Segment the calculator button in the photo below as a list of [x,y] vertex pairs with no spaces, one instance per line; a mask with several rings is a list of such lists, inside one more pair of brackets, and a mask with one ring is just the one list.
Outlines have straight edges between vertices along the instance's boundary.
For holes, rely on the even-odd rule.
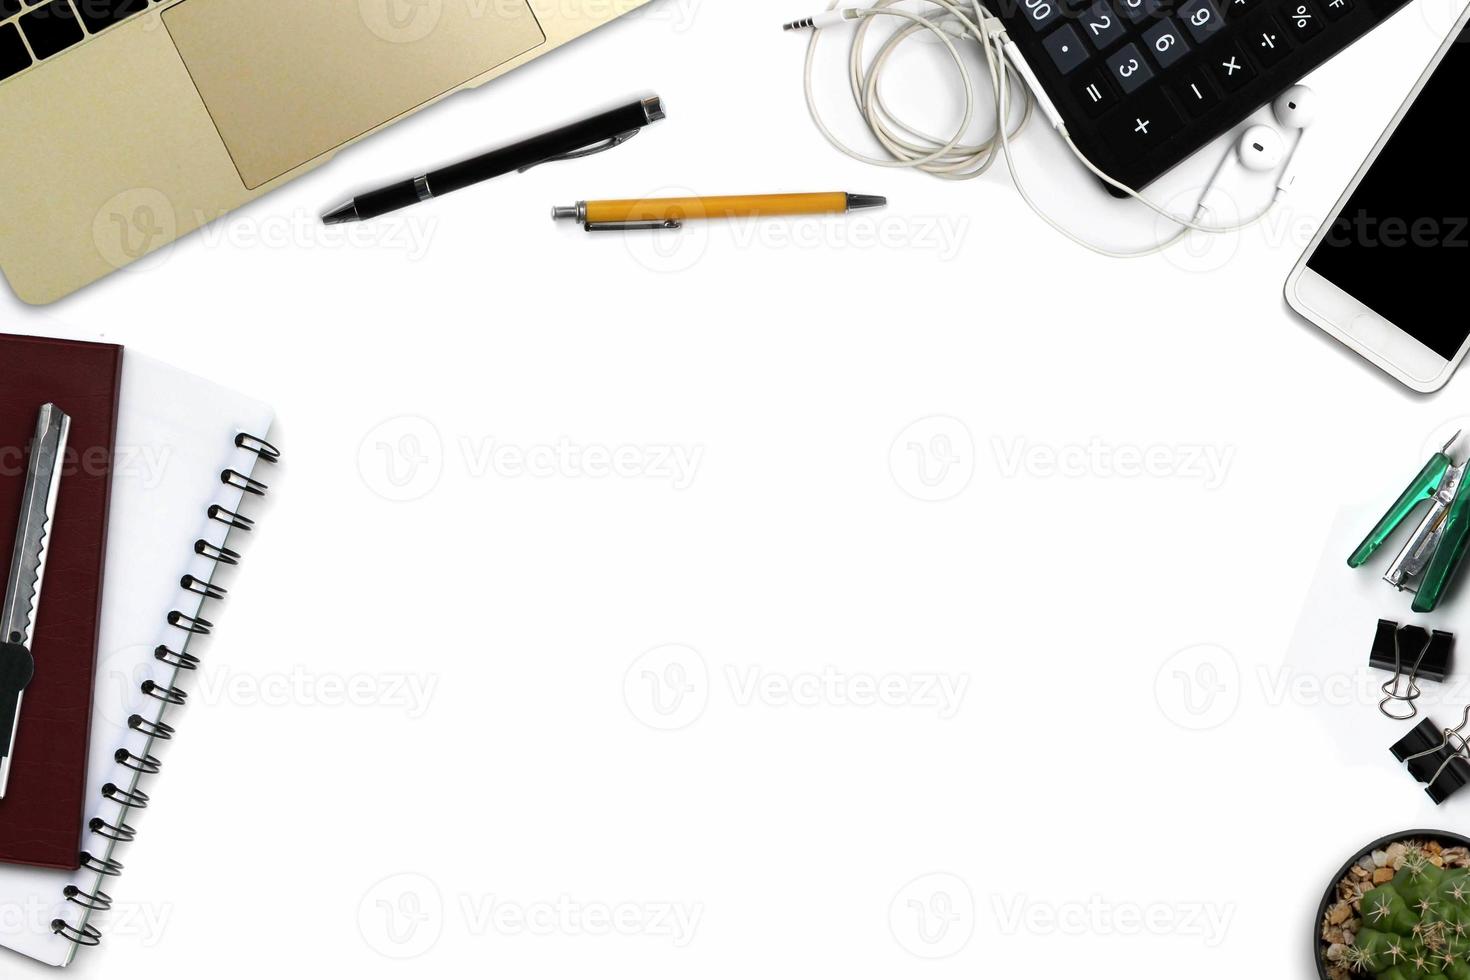
[[1112,76],[1118,83],[1125,94],[1132,93],[1152,78],[1154,74],[1137,45],[1129,43],[1107,59],[1107,64]]
[[1142,22],[1161,7],[1161,0],[1119,0],[1117,6],[1124,17],[1135,24]]
[[1059,71],[1064,75],[1076,70],[1088,59],[1089,55],[1074,27],[1070,24],[1064,24],[1043,40],[1044,46]]
[[1039,32],[1063,14],[1059,0],[1023,0],[1021,7],[1027,22],[1033,29]]
[[1327,17],[1331,20],[1337,20],[1349,13],[1353,8],[1353,0],[1328,0],[1325,6]]
[[1195,118],[1202,117],[1221,101],[1221,96],[1211,81],[1207,69],[1196,67],[1174,85],[1174,92],[1179,103],[1183,105],[1188,113]]
[[1099,0],[1080,17],[1078,22],[1085,36],[1100,53],[1105,50],[1124,35],[1125,31],[1121,20],[1106,0]]
[[1290,50],[1290,43],[1274,19],[1267,15],[1251,23],[1243,34],[1257,61],[1267,68],[1274,66],[1286,57]]
[[1224,27],[1223,18],[1212,0],[1187,0],[1178,8],[1178,15],[1185,27],[1197,42],[1203,42]]
[[1228,0],[1224,3],[1226,16],[1232,20],[1237,20],[1253,10],[1256,6],[1257,0]]
[[1287,20],[1288,29],[1299,42],[1304,42],[1314,37],[1323,30],[1323,25],[1317,10],[1310,0],[1292,0],[1280,9],[1283,16]]
[[1191,48],[1174,20],[1166,19],[1161,21],[1143,35],[1145,43],[1160,66],[1166,68],[1183,58]]
[[1074,96],[1090,117],[1096,118],[1118,101],[1116,91],[1104,70],[1094,69],[1080,77],[1074,84]]
[[1233,44],[1216,49],[1207,62],[1213,77],[1226,91],[1233,91],[1240,89],[1255,77],[1255,72],[1238,45]]
[[1126,110],[1114,114],[1104,130],[1105,136],[1119,154],[1131,160],[1154,149],[1178,132],[1183,122],[1177,111],[1171,107],[1161,91],[1156,89],[1131,101]]

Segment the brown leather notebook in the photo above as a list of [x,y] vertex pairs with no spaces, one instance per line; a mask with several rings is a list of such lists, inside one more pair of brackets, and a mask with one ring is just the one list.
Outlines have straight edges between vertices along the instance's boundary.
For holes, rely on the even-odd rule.
[[4,589],[20,513],[29,444],[41,405],[53,401],[72,418],[32,646],[36,672],[25,694],[15,741],[9,789],[0,803],[0,862],[64,869],[79,868],[94,675],[96,665],[110,493],[123,349],[117,346],[0,335],[0,505],[0,590]]

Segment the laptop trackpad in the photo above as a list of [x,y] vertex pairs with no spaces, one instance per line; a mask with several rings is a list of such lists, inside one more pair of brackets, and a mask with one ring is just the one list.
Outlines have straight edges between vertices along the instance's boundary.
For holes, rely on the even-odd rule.
[[254,189],[544,43],[546,38],[526,0],[504,0],[483,4],[441,0],[185,0],[164,12],[165,23],[247,187]]

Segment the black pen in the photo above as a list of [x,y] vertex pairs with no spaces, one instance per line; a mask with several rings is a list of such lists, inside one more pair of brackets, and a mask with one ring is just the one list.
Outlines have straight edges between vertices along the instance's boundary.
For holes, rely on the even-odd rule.
[[515,171],[523,171],[546,162],[583,157],[614,148],[632,138],[645,126],[666,117],[660,97],[654,96],[437,170],[359,196],[323,216],[324,224],[336,224],[367,220]]

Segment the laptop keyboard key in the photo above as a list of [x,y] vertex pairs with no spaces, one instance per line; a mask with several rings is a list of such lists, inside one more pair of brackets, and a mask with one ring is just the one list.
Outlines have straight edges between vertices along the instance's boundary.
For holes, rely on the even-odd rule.
[[18,30],[14,24],[0,25],[0,79],[8,78],[30,66],[31,59]]
[[22,15],[18,21],[38,60],[49,58],[83,39],[84,33],[68,0],[52,0],[43,6],[37,7]]
[[74,0],[83,23],[90,33],[97,33],[148,7],[149,0]]

